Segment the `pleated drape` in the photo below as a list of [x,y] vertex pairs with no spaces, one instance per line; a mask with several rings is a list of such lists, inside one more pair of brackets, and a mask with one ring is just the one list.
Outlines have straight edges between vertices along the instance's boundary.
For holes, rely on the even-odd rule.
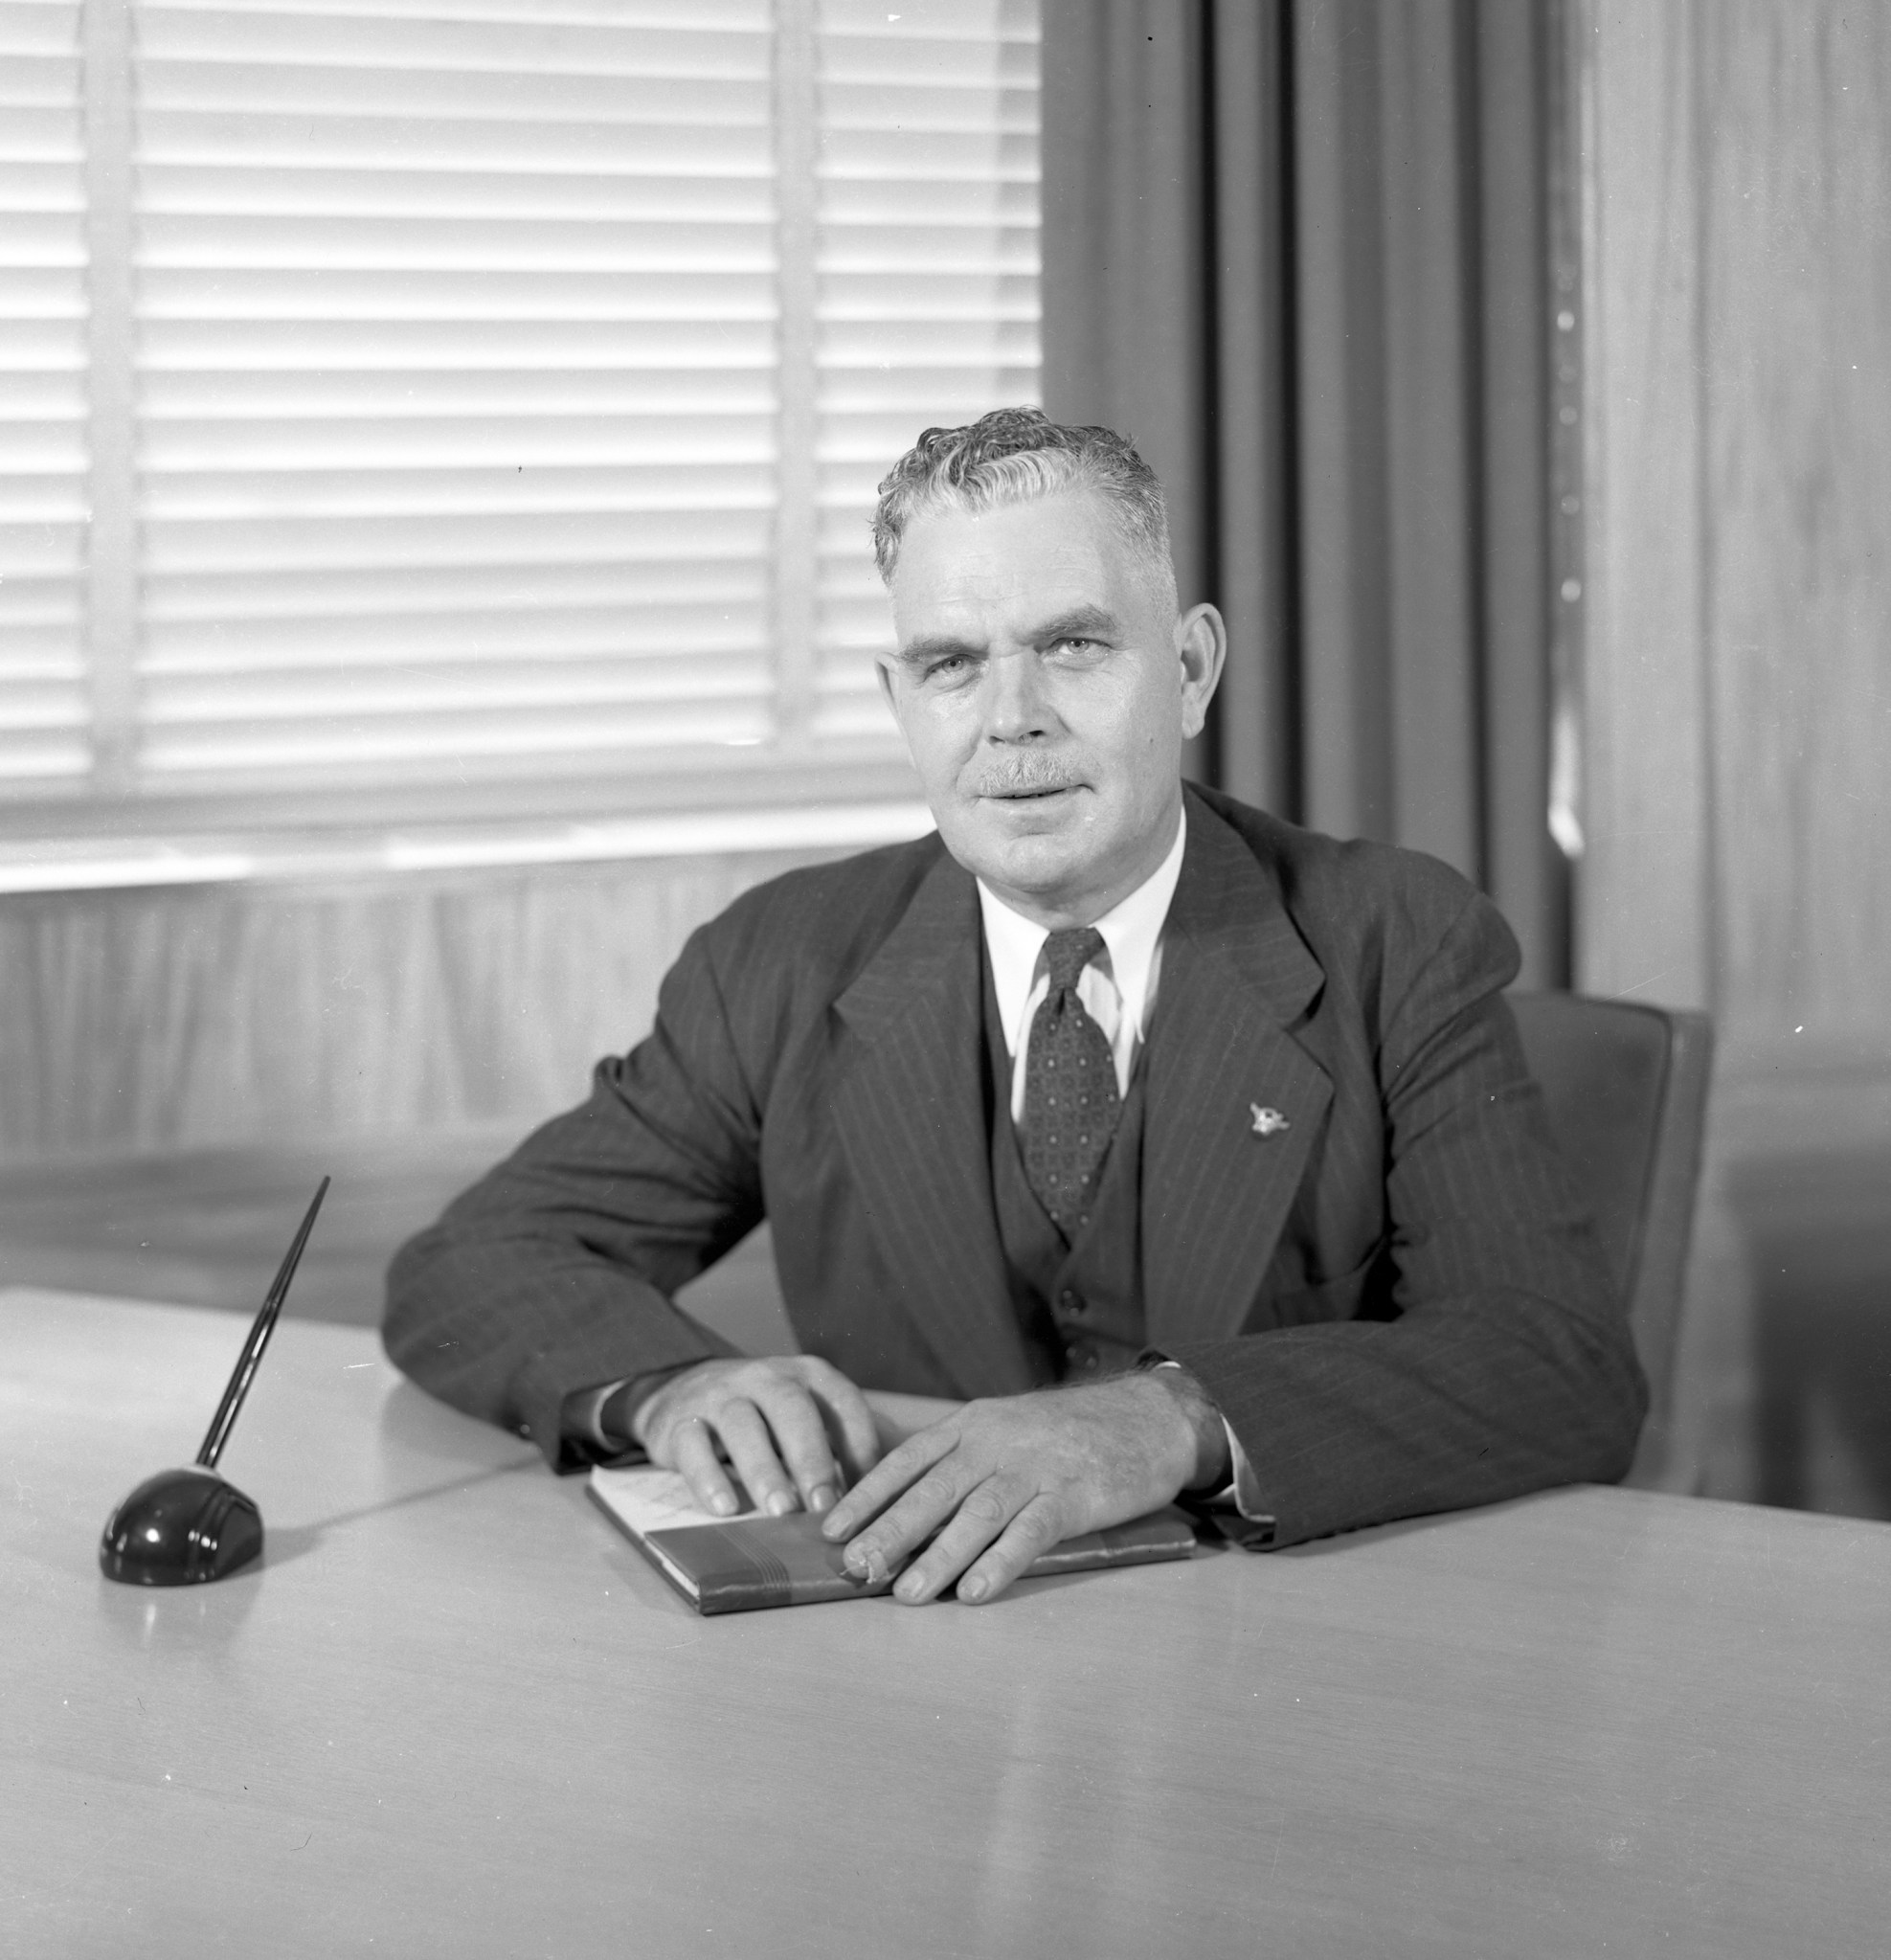
[[1220,604],[1231,624],[1231,660],[1199,771],[1241,797],[1324,830],[1399,842],[1444,857],[1493,892],[1520,934],[1531,984],[1567,979],[1566,872],[1547,828],[1549,725],[1544,23],[1539,0],[1044,0],[1045,397],[1051,414],[1129,432],[1169,486],[1181,589]]

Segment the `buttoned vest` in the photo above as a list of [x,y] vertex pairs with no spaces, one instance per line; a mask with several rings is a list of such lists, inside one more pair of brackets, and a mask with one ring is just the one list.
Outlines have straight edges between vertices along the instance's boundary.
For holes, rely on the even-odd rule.
[[1010,1109],[1011,1071],[988,960],[984,962],[984,1043],[987,1060],[991,1174],[995,1209],[1014,1311],[1035,1374],[1046,1383],[1117,1372],[1133,1364],[1144,1346],[1140,1229],[1141,1161],[1145,1071],[1139,1053],[1104,1169],[1090,1223],[1069,1245],[1029,1186]]

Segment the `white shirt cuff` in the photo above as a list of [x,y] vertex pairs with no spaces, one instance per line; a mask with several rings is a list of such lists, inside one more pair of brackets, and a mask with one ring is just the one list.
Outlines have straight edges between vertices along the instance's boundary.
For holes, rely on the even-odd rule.
[[1223,1421],[1233,1473],[1229,1482],[1211,1501],[1231,1506],[1245,1519],[1257,1522],[1272,1522],[1272,1516],[1263,1508],[1257,1479],[1243,1447],[1232,1428],[1224,1416]]
[[606,1435],[600,1423],[605,1403],[623,1386],[623,1381],[614,1381],[589,1391],[568,1398],[564,1412],[569,1431],[575,1438],[590,1443],[606,1452],[615,1453],[624,1451],[626,1440]]
[[[1227,1485],[1212,1494],[1192,1493],[1191,1501],[1224,1509],[1232,1509],[1249,1521],[1271,1524],[1274,1521],[1272,1514],[1263,1509],[1258,1483],[1246,1453],[1230,1423],[1223,1415],[1222,1419],[1232,1474]],[[1171,1359],[1156,1363],[1157,1369],[1180,1368],[1182,1364]]]

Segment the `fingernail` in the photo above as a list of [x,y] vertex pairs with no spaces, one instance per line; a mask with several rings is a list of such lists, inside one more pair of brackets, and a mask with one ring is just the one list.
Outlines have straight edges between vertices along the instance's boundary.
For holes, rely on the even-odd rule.
[[920,1598],[925,1589],[924,1582],[916,1572],[909,1572],[898,1581],[893,1589],[896,1598],[906,1603],[914,1603]]
[[816,1486],[808,1496],[807,1502],[809,1510],[817,1515],[824,1513],[832,1507],[835,1501],[835,1495],[830,1486],[823,1484]]
[[732,1514],[736,1508],[733,1497],[724,1491],[711,1498],[709,1508],[718,1516],[727,1516]]
[[844,1564],[849,1572],[869,1584],[876,1584],[886,1576],[887,1568],[876,1549],[863,1549],[857,1545],[849,1545],[844,1555]]
[[975,1603],[983,1598],[988,1590],[988,1583],[982,1576],[972,1575],[962,1580],[957,1589],[957,1595],[960,1600]]
[[777,1491],[771,1494],[767,1500],[767,1509],[770,1515],[777,1517],[784,1516],[796,1508],[796,1501],[792,1494],[782,1491]]

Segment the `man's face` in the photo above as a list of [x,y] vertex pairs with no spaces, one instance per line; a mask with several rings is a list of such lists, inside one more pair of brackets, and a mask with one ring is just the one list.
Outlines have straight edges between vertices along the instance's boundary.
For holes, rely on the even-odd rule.
[[1182,741],[1199,732],[1221,665],[1223,628],[1212,608],[1199,607],[1179,620],[1095,496],[1069,491],[977,514],[947,510],[916,518],[904,534],[891,589],[898,649],[881,660],[881,677],[949,851],[1020,911],[1052,929],[1092,922],[1150,875],[1173,843],[1179,815]]

